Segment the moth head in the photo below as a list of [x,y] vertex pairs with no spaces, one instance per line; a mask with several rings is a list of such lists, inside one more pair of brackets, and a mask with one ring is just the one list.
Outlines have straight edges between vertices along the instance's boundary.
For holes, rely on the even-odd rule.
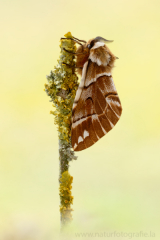
[[91,48],[95,46],[94,45],[98,42],[102,43],[106,43],[113,42],[113,40],[107,40],[102,37],[98,36],[98,37],[91,39],[87,42],[80,46],[79,47],[77,50],[77,54],[78,53],[82,52],[84,55],[88,55],[90,51]]
[[87,48],[91,49],[97,42],[106,43],[113,42],[113,40],[107,40],[102,37],[99,36],[95,38],[88,41],[86,45],[87,45]]
[[89,59],[93,62],[97,62],[98,65],[108,66],[109,61],[113,67],[112,61],[113,63],[114,61],[114,55],[112,58],[112,54],[113,55],[105,44],[106,43],[113,42],[112,40],[108,40],[103,38],[103,37],[98,36],[98,37],[91,39],[87,42],[82,45],[82,43],[77,50],[76,66],[80,68],[76,71],[80,74],[82,74],[82,69],[84,65],[85,62]]

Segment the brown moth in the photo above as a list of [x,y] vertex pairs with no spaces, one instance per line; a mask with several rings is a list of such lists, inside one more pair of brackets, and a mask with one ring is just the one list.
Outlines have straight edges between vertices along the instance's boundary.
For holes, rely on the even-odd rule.
[[[113,128],[118,121],[121,115],[122,111],[121,103],[119,98],[113,81],[112,74],[112,68],[114,67],[114,63],[117,57],[113,55],[109,49],[105,44],[105,42],[111,42],[101,37],[97,37],[92,39],[87,42],[74,38],[75,41],[80,44],[75,54],[76,56],[76,65],[78,73],[81,74],[81,81],[77,90],[73,106],[72,113],[71,141],[74,151],[80,151],[85,149],[91,146],[95,143]],[[80,42],[84,42],[83,46]]]

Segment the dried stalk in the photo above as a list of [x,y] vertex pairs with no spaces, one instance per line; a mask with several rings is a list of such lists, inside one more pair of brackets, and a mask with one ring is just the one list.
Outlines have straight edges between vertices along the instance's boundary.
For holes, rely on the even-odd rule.
[[[75,42],[71,39],[72,37],[70,32],[64,36],[68,39],[62,38],[60,45],[61,51],[60,58],[57,65],[47,78],[49,84],[45,84],[45,90],[48,95],[53,103],[55,110],[50,112],[55,116],[54,121],[58,128],[59,146],[59,180],[60,188],[59,186],[60,204],[61,227],[65,226],[72,218],[72,211],[71,204],[73,204],[73,195],[72,197],[71,192],[73,177],[68,173],[69,167],[69,163],[72,159],[76,159],[72,150],[71,152],[71,121],[72,107],[78,85],[78,78],[75,72],[75,58],[73,54],[69,53],[70,52],[75,52],[76,50]],[[64,49],[68,50],[68,52],[64,50]]]

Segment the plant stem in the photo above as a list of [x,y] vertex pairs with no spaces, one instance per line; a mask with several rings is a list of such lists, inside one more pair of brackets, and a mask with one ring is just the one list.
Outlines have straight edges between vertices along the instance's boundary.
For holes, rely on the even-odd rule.
[[49,84],[45,84],[45,90],[48,95],[53,103],[55,110],[50,112],[55,116],[54,122],[58,126],[59,148],[59,183],[60,185],[59,190],[60,200],[61,228],[62,227],[73,218],[71,212],[72,210],[70,205],[73,204],[73,195],[72,197],[71,192],[73,177],[68,173],[69,167],[69,163],[72,159],[76,159],[72,150],[71,152],[71,125],[72,107],[78,85],[78,78],[75,72],[75,56],[69,52],[75,52],[76,50],[75,42],[72,40],[72,36],[70,32],[65,35],[66,39],[65,38],[61,39],[61,45],[60,43],[61,53],[60,58],[57,65],[47,78]]

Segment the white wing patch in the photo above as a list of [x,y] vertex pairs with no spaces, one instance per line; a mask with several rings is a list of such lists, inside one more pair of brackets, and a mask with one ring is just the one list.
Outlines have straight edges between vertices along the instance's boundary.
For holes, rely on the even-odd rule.
[[78,139],[78,144],[81,142],[83,142],[83,139],[80,135]]
[[74,148],[72,149],[74,149],[78,146],[75,142]]
[[119,107],[122,105],[120,103],[116,101],[115,104]]
[[85,130],[84,130],[83,134],[84,140],[88,135],[89,137],[89,132]]

